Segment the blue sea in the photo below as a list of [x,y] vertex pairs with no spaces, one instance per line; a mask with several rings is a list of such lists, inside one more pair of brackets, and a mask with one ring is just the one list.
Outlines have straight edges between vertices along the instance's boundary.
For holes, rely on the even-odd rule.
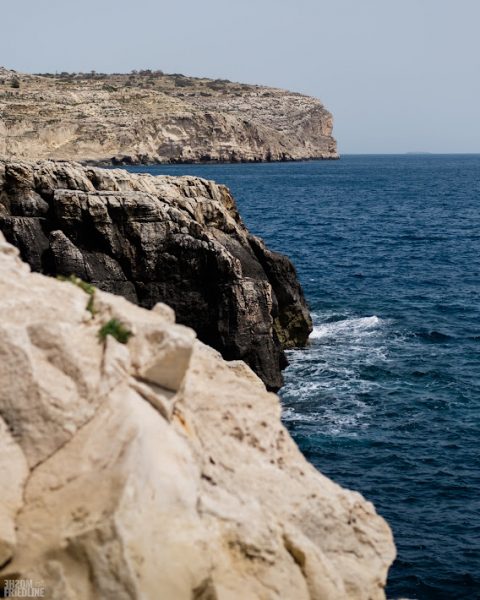
[[270,248],[287,254],[296,266],[312,311],[315,326],[309,348],[291,351],[282,394],[284,422],[306,457],[318,468],[340,484],[362,492],[392,526],[399,555],[389,575],[388,597],[424,600],[480,599],[480,155],[343,156],[339,161],[225,165],[189,165],[131,168],[156,174],[193,174],[227,184],[235,195],[242,216],[251,231],[263,238]]

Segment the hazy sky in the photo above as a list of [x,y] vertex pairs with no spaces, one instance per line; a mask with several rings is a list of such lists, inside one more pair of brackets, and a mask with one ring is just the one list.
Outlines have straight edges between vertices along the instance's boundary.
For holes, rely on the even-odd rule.
[[342,153],[425,151],[440,152],[480,152],[480,0],[176,0],[1,0],[0,65],[26,72],[95,70],[124,72],[145,68],[283,87],[320,97],[335,115],[335,133]]

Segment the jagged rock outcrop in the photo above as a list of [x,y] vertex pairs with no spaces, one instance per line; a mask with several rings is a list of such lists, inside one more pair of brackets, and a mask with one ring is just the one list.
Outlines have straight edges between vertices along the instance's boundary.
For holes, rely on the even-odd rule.
[[126,75],[109,75],[89,74],[46,76],[26,75],[0,68],[0,153],[7,158],[41,159],[46,158],[110,163],[291,160],[317,158],[337,158],[336,143],[332,136],[332,117],[319,100],[299,94],[273,88],[150,72]]
[[[45,597],[54,600],[379,600],[383,598],[386,574],[395,552],[389,527],[359,494],[341,489],[306,462],[280,422],[280,402],[242,362],[225,362],[218,353],[195,340],[194,331],[173,323],[173,311],[161,304],[149,312],[117,296],[96,290],[93,298],[73,284],[30,272],[0,233],[0,471],[4,484],[0,502],[0,577],[4,580],[28,579],[45,588]],[[114,318],[133,334],[125,345],[110,335],[99,339],[99,330]]]
[[311,320],[294,268],[288,259],[267,249],[261,240],[248,233],[239,216],[233,199],[226,187],[199,178],[137,175],[120,170],[108,170],[81,166],[74,163],[44,161],[36,163],[0,161],[0,228],[8,240],[20,249],[22,258],[36,271],[52,275],[75,275],[107,291],[117,293],[149,309],[161,300],[174,307],[179,322],[194,328],[201,340],[217,349],[228,359],[243,359],[259,375],[270,389],[278,389],[282,383],[281,370],[285,365],[284,348],[305,344],[311,329]]

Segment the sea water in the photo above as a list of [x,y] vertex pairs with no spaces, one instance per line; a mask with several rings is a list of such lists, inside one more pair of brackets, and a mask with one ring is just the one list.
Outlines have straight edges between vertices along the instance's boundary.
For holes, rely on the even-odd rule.
[[262,237],[270,248],[287,254],[295,264],[312,311],[314,327],[308,348],[289,351],[290,364],[285,373],[286,384],[281,393],[284,422],[306,457],[324,473],[342,485],[360,491],[388,521],[394,533],[399,556],[389,572],[388,597],[423,600],[480,599],[480,156],[399,156],[343,156],[340,161],[316,161],[299,163],[139,167],[130,169],[158,174],[193,174],[227,184],[234,193],[242,217],[252,232]]

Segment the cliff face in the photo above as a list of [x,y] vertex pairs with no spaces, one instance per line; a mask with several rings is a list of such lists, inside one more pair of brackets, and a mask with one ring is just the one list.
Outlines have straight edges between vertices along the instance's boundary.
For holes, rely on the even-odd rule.
[[10,158],[48,158],[111,163],[286,160],[337,157],[336,143],[332,136],[332,116],[317,99],[278,89],[229,82],[154,73],[140,75],[38,76],[20,74],[0,68],[0,119],[0,155]]
[[[258,378],[242,362],[225,363],[217,353],[196,340],[192,330],[174,324],[172,310],[162,304],[147,312],[119,297],[96,290],[92,297],[73,284],[31,273],[0,233],[0,472],[5,485],[0,498],[0,576],[3,580],[32,579],[51,600],[159,600],[383,600],[386,573],[395,553],[390,531],[369,502],[329,481],[305,461],[281,423],[278,397],[266,391]],[[132,335],[126,344],[98,333],[115,318]]]
[[311,329],[311,320],[294,268],[288,259],[267,249],[261,240],[248,233],[238,214],[234,201],[227,188],[199,178],[137,175],[123,171],[82,167],[78,164],[49,162],[27,163],[0,161],[0,228],[8,240],[20,249],[22,257],[34,270],[53,275],[75,275],[107,291],[121,295],[149,309],[162,300],[175,309],[178,321],[195,328],[201,340],[219,350],[226,359],[244,359],[271,389],[278,389],[282,383],[281,370],[286,364],[283,348],[305,344]]

